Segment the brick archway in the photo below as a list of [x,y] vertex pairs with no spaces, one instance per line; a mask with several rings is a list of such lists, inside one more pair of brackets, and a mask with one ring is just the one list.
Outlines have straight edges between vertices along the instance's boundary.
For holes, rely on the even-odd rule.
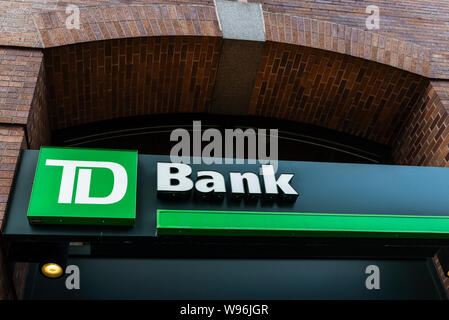
[[267,40],[283,43],[288,43],[331,51],[353,56],[380,63],[424,76],[430,76],[430,50],[413,42],[399,40],[392,37],[338,23],[281,13],[264,12],[265,22],[267,34]]
[[[89,4],[75,1],[72,3],[80,6],[80,29],[66,29],[66,21],[71,12],[66,13],[65,6],[56,6],[51,10],[39,10],[32,14],[39,38],[36,47],[47,48],[85,42],[115,39],[156,36],[206,36],[221,37],[222,33],[213,1],[200,1],[194,4],[181,1],[152,4],[136,1],[128,5],[100,1]],[[267,41],[293,44],[341,53],[388,65],[424,76],[430,76],[430,49],[414,42],[400,40],[390,36],[384,35],[347,25],[281,12],[272,12],[265,8],[263,16]]]
[[[145,37],[129,39],[118,39],[50,48],[45,51],[45,69],[50,129],[60,129],[81,124],[120,117],[178,112],[195,112],[220,113],[213,102],[216,81],[222,47],[220,37],[190,37]],[[426,81],[423,77],[381,64],[325,50],[274,42],[266,42],[253,86],[250,89],[251,96],[248,105],[241,105],[242,109],[229,112],[298,121],[337,130],[390,146],[418,100],[425,93]]]
[[[395,160],[401,164],[447,166],[449,158],[449,120],[445,106],[449,89],[447,83],[431,81],[420,76],[381,64],[324,50],[274,42],[267,42],[254,84],[247,114],[299,121],[342,131],[390,146]],[[92,42],[46,49],[46,87],[41,82],[35,95],[35,101],[28,127],[41,135],[29,144],[35,148],[47,137],[46,130],[63,128],[90,122],[126,116],[175,112],[204,112],[213,113],[212,98],[221,48],[221,39],[217,37],[149,37]],[[50,125],[46,125],[36,113],[45,110],[46,96],[50,107]],[[148,75],[144,70],[149,68],[153,71]],[[149,96],[161,98],[157,102]],[[107,95],[114,90],[116,96]],[[37,94],[45,90],[46,94]],[[170,68],[167,73],[163,68]]]
[[169,1],[164,4],[156,4],[134,3],[130,5],[122,4],[116,4],[85,6],[80,2],[80,29],[67,29],[66,20],[69,15],[65,12],[64,8],[36,13],[34,17],[42,42],[42,47],[47,48],[79,43],[104,40],[156,36],[205,36],[218,37],[222,36],[214,5],[188,4],[176,0],[175,3]]

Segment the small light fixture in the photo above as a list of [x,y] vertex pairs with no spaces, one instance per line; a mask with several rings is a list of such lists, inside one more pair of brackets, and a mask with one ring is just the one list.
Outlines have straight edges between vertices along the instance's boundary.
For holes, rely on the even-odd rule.
[[63,270],[61,266],[59,264],[55,263],[46,263],[41,267],[41,271],[43,274],[45,276],[49,278],[58,278],[63,274]]

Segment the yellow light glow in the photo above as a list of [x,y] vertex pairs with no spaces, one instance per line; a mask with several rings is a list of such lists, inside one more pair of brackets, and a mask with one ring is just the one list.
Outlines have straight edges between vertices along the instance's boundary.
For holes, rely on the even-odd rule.
[[61,276],[63,272],[62,267],[55,263],[47,263],[42,266],[41,270],[44,275],[49,278],[57,278]]

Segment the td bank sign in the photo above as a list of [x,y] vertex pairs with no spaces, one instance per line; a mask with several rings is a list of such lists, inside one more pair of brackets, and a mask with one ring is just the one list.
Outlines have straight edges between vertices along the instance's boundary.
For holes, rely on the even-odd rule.
[[[40,151],[28,211],[28,221],[33,224],[56,224],[133,225],[136,214],[137,180],[137,151],[126,151],[91,149],[61,148],[43,147]],[[196,181],[191,177],[192,169],[188,164],[158,162],[157,167],[157,180],[154,185],[160,197],[168,197],[172,199],[185,198],[194,189],[196,194],[203,198],[223,198],[226,193],[226,185],[223,175],[215,171],[198,171]],[[280,199],[294,202],[298,194],[290,184],[293,174],[281,174],[276,178],[272,165],[262,165],[260,169],[262,180],[261,184],[258,175],[252,172],[231,172],[229,176],[232,197],[239,199],[243,197],[256,198],[263,195],[272,200]]]
[[137,151],[123,151],[91,149],[59,148],[43,147],[40,151],[28,212],[29,223],[60,224],[133,225],[136,212],[137,162]]

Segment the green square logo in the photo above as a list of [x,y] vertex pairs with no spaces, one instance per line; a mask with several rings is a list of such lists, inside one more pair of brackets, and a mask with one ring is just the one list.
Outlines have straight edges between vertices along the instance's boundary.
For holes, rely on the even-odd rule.
[[28,219],[31,224],[73,224],[96,225],[133,225],[136,213],[137,163],[137,151],[65,148],[41,147],[28,210]]

